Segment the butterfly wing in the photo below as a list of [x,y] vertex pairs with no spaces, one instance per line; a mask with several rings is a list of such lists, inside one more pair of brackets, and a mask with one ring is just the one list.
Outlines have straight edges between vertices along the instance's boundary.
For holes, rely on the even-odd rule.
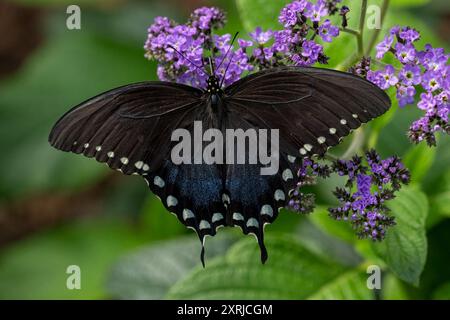
[[226,103],[231,112],[239,115],[261,126],[280,130],[280,145],[281,151],[296,156],[310,156],[316,154],[322,154],[330,147],[338,144],[340,140],[362,124],[381,115],[389,109],[391,102],[385,92],[366,80],[350,74],[333,70],[314,68],[295,67],[291,66],[269,69],[249,76],[234,83],[225,90],[226,98]]
[[62,116],[54,126],[49,137],[50,144],[60,150],[83,154],[88,157],[95,157],[98,161],[106,163],[112,168],[121,171],[126,174],[138,174],[145,175],[161,166],[163,159],[167,159],[171,145],[170,141],[173,128],[182,127],[192,122],[196,112],[204,103],[202,96],[202,91],[185,85],[160,82],[144,82],[124,86],[104,93],[86,101],[75,107]]
[[296,168],[294,164],[297,157],[311,156],[315,154],[323,154],[330,147],[338,144],[341,139],[362,124],[382,114],[390,108],[390,100],[384,92],[364,79],[345,73],[324,69],[292,67],[283,67],[266,70],[246,77],[226,88],[224,102],[229,113],[232,127],[243,128],[279,129],[279,155],[280,159],[279,170],[276,175],[261,176],[258,165],[231,165],[227,166],[226,187],[230,193],[229,214],[232,218],[232,224],[240,226],[246,234],[252,232],[256,235],[261,248],[261,257],[263,262],[267,256],[263,241],[263,226],[276,219],[279,209],[285,206],[288,200],[289,191],[294,188]]

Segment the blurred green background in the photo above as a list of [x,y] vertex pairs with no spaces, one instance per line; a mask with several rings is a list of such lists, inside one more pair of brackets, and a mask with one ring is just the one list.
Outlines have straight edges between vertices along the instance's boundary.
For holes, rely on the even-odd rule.
[[[0,299],[160,299],[164,298],[335,299],[450,299],[450,138],[441,136],[436,149],[410,145],[405,133],[410,122],[421,114],[412,106],[400,110],[396,107],[368,127],[370,133],[377,138],[376,148],[384,156],[401,155],[412,172],[412,184],[390,205],[398,222],[382,245],[357,239],[352,230],[342,222],[333,221],[327,215],[325,206],[334,204],[330,191],[341,181],[332,178],[312,189],[318,196],[318,208],[312,215],[304,217],[286,211],[266,230],[269,259],[266,265],[260,266],[257,244],[252,237],[245,237],[235,230],[220,229],[219,236],[206,240],[207,268],[202,270],[199,258],[200,244],[197,238],[164,209],[139,177],[125,177],[92,160],[54,150],[47,144],[47,136],[53,123],[70,107],[105,90],[124,84],[156,78],[155,63],[145,60],[143,46],[147,29],[156,15],[166,15],[183,24],[191,11],[202,5],[218,5],[228,12],[228,23],[223,32],[244,34],[256,26],[275,27],[279,10],[287,1],[260,0],[214,1],[188,0],[155,0],[151,1],[111,0],[82,1],[62,0],[12,0],[0,2],[0,162]],[[383,27],[384,31],[396,24],[415,26],[422,34],[421,44],[428,42],[449,49],[450,31],[450,5],[447,0],[392,0]],[[344,35],[327,48],[331,67],[339,65],[356,47],[351,35]],[[66,9],[69,4],[78,4],[82,11],[82,30],[68,30]],[[373,264],[382,268],[382,290],[368,290],[366,267]],[[66,288],[67,268],[70,264],[81,267],[81,290],[70,290]],[[347,1],[352,10],[350,26],[358,22],[360,1]],[[339,155],[348,145],[352,138],[347,138],[343,145],[332,151]],[[381,1],[375,0],[368,3],[380,5]]]

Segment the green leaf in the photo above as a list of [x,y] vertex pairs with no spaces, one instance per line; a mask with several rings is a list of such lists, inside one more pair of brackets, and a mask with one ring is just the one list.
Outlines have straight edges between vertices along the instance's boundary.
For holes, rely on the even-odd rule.
[[410,7],[414,7],[423,6],[429,3],[431,1],[429,0],[394,0],[396,1],[391,1],[391,5],[394,7],[405,8]]
[[434,211],[443,216],[450,217],[450,190],[445,192],[438,194],[432,198],[431,199],[431,205],[432,211]]
[[[73,221],[68,225],[60,226],[42,233],[36,234],[24,240],[16,242],[11,246],[2,250],[0,257],[0,299],[103,299],[107,297],[104,288],[105,275],[111,264],[121,255],[142,244],[140,237],[132,226],[122,219],[103,218],[87,219],[80,221]],[[78,265],[81,270],[81,290],[68,290],[66,286],[67,277],[66,270],[69,265]]]
[[433,295],[433,299],[440,300],[450,300],[450,282],[447,282],[439,287],[434,293]]
[[354,267],[358,265],[362,262],[362,258],[356,251],[354,247],[349,243],[345,242],[340,239],[321,230],[321,228],[310,222],[309,217],[306,218],[298,226],[295,235],[300,240],[301,245],[316,255],[326,260],[330,260],[338,263],[344,266]]
[[311,221],[322,230],[332,235],[349,243],[353,243],[357,238],[354,231],[352,229],[349,224],[344,221],[337,221],[330,217],[326,208],[327,207],[319,206],[315,210],[310,216]]
[[[169,240],[155,243],[147,247],[122,258],[113,268],[108,278],[107,285],[107,289],[111,296],[122,299],[160,299],[164,297],[170,287],[178,280],[187,274],[191,269],[200,264],[200,252],[201,246],[197,237],[186,236],[173,240]],[[208,259],[225,252],[234,241],[234,237],[226,233],[221,233],[206,243],[206,261],[208,264]]]
[[315,293],[308,297],[308,299],[315,300],[369,300],[374,299],[374,291],[369,289],[366,284],[368,276],[366,273],[358,270],[352,270],[337,277],[322,287]]
[[291,2],[291,0],[278,0],[274,1],[260,0],[235,0],[240,13],[242,21],[247,32],[252,32],[257,27],[261,27],[264,29],[279,29],[282,27],[278,22],[278,16],[281,10],[287,3]]
[[430,147],[425,143],[422,143],[418,145],[411,147],[410,151],[405,154],[402,158],[405,165],[410,171],[411,175],[411,181],[415,183],[420,183],[426,175],[433,164],[436,154],[436,148]]
[[382,298],[385,300],[408,300],[409,298],[408,292],[403,283],[393,275],[390,272],[383,277],[382,290]]
[[379,243],[373,244],[374,248],[377,253],[386,263],[392,271],[395,274],[401,279],[418,287],[421,272],[422,272],[426,261],[427,251],[427,242],[425,230],[425,223],[428,212],[428,201],[426,195],[422,192],[415,188],[410,187],[406,187],[397,193],[397,197],[393,200],[389,202],[388,206],[391,210],[393,216],[395,216],[397,225],[388,230],[386,239]]
[[251,239],[244,239],[233,246],[225,256],[217,258],[212,262],[207,264],[205,269],[198,268],[172,287],[167,295],[168,299],[305,299],[317,292],[328,283],[342,274],[345,269],[338,264],[320,258],[310,252],[300,245],[292,236],[271,234],[265,241],[269,255],[268,260],[265,265],[261,265],[259,249],[255,241]]

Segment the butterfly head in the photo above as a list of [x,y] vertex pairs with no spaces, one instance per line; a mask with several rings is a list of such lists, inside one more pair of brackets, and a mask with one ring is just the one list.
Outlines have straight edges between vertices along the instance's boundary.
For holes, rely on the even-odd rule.
[[214,75],[213,75],[209,77],[207,81],[207,87],[206,89],[207,93],[211,94],[212,95],[216,95],[220,93],[221,91],[221,90],[218,78]]

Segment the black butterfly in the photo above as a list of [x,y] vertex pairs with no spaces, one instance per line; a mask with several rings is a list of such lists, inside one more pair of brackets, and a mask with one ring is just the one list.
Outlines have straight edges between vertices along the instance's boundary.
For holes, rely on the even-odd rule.
[[[206,235],[214,236],[219,226],[240,226],[245,234],[255,234],[261,250],[262,263],[268,258],[263,239],[264,225],[274,221],[280,209],[287,204],[289,191],[295,186],[295,160],[307,156],[324,154],[328,148],[338,144],[342,138],[364,123],[383,114],[390,108],[390,99],[382,90],[364,79],[347,73],[324,69],[288,66],[268,69],[245,77],[222,90],[216,76],[210,76],[206,90],[169,82],[146,82],[127,85],[101,94],[71,109],[56,123],[49,137],[50,144],[60,150],[80,153],[106,163],[112,168],[127,174],[137,174],[143,176],[153,193],[159,197],[168,211],[174,213],[182,223],[196,231],[202,243],[202,264],[204,254],[203,243]],[[203,128],[219,128],[222,132],[227,128],[279,129],[280,169],[276,175],[260,175],[260,165],[251,164],[173,164],[169,158],[173,144],[170,134],[179,127],[192,131],[194,121],[202,121]]]

